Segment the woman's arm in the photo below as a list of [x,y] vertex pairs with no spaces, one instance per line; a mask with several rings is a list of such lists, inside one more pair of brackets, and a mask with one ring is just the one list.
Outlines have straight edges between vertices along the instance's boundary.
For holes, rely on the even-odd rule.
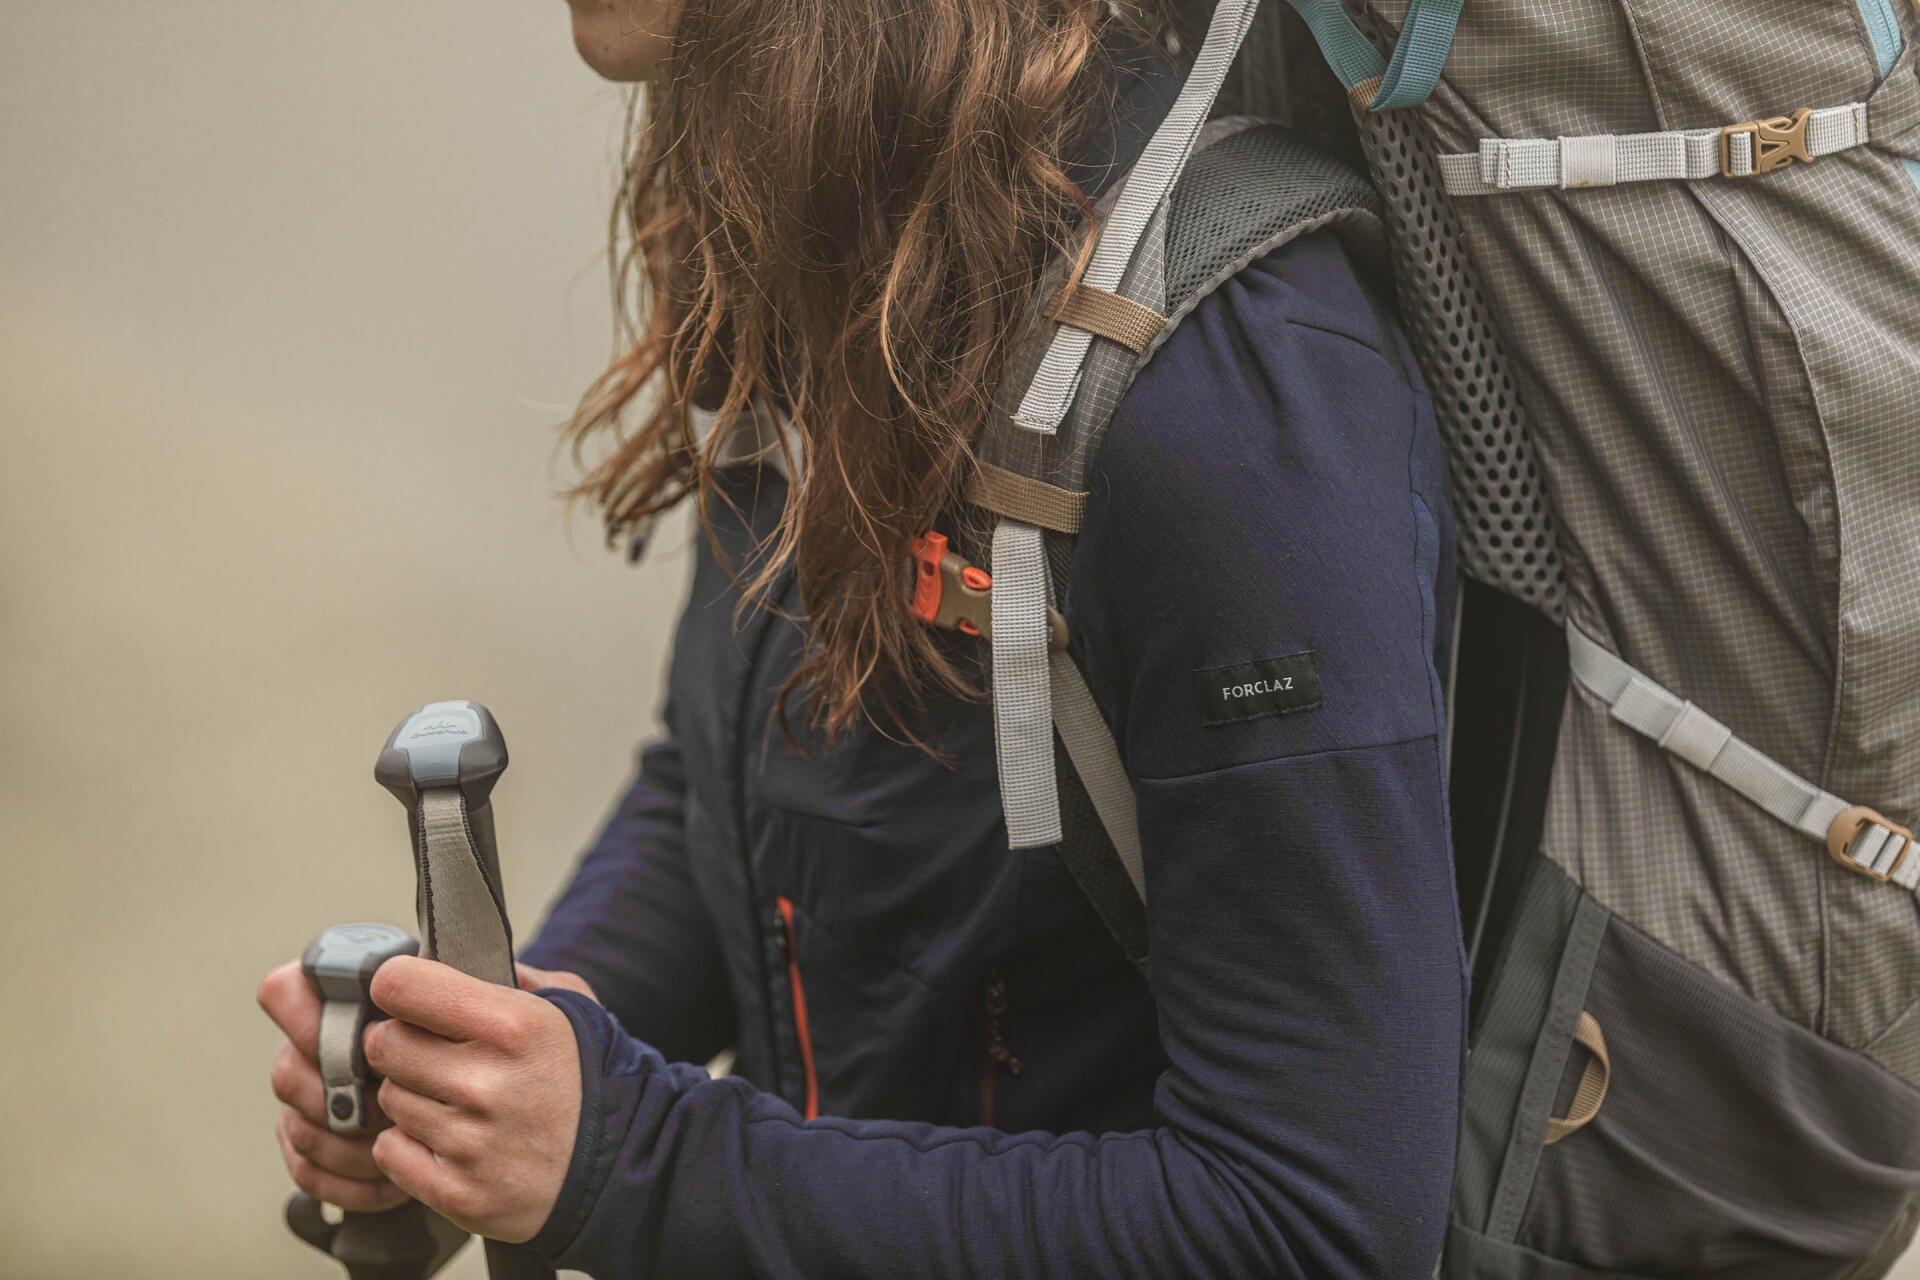
[[670,735],[646,747],[640,754],[638,773],[521,958],[531,966],[577,973],[589,981],[599,999],[625,1026],[677,1060],[705,1062],[731,1044],[734,1033],[732,1001],[710,919],[690,880],[684,831],[685,778],[677,746]]
[[[1171,1066],[1156,1090],[1157,1127],[1131,1134],[1024,1134],[827,1118],[806,1123],[780,1099],[669,1061],[580,997],[556,996],[578,1035],[583,1077],[580,1141],[554,1211],[534,1243],[564,1265],[599,1275],[836,1277],[1297,1276],[1425,1279],[1440,1248],[1453,1156],[1464,1033],[1464,985],[1447,839],[1436,652],[1444,648],[1451,543],[1429,404],[1332,240],[1315,236],[1244,273],[1189,317],[1130,395],[1104,446],[1068,603],[1078,651],[1134,777],[1147,868],[1153,993]],[[1207,673],[1283,657],[1318,676],[1317,705],[1210,725]]]

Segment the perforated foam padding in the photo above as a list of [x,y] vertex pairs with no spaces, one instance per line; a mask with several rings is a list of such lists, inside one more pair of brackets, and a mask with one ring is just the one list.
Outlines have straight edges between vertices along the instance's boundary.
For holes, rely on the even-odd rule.
[[1558,622],[1564,618],[1564,571],[1558,551],[1555,524],[1528,444],[1523,414],[1505,354],[1463,249],[1459,224],[1444,196],[1432,153],[1410,112],[1362,113],[1358,136],[1382,198],[1404,328],[1428,382],[1450,466],[1462,566],[1472,577],[1538,608]]

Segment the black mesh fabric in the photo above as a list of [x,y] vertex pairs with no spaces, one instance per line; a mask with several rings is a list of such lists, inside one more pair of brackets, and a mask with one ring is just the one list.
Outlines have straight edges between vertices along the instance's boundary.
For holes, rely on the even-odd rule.
[[1276,247],[1290,235],[1330,221],[1376,228],[1375,218],[1344,216],[1376,213],[1380,201],[1365,176],[1273,125],[1258,124],[1227,136],[1194,156],[1170,200],[1165,266],[1170,314],[1179,315],[1222,278],[1235,272],[1254,253]]
[[1444,197],[1432,151],[1412,113],[1403,111],[1361,115],[1359,135],[1375,184],[1382,197],[1403,324],[1427,381],[1449,460],[1463,568],[1475,578],[1535,606],[1557,621],[1564,617],[1564,573],[1558,552],[1555,526],[1529,446],[1525,419],[1504,351],[1467,259],[1457,219]]

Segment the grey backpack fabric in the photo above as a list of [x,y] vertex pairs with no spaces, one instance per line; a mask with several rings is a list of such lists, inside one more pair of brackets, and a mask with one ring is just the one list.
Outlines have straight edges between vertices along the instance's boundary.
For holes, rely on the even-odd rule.
[[[1882,1275],[1911,1235],[1920,1205],[1920,864],[1905,830],[1920,813],[1920,162],[1919,18],[1903,0],[1289,0],[1302,19],[1270,30],[1313,33],[1349,95],[1355,130],[1384,219],[1400,303],[1448,441],[1466,571],[1565,626],[1571,665],[1537,857],[1477,1008],[1445,1275],[1460,1277],[1714,1276],[1845,1277]],[[1009,379],[1011,402],[982,445],[989,466],[1069,491],[1140,357],[1108,342],[1054,338]],[[1239,181],[1268,157],[1208,142],[1185,172],[1220,171],[1199,207],[1190,175],[1112,220],[1120,292],[1165,313],[1237,258],[1212,254],[1188,270],[1185,244],[1228,241],[1207,220],[1233,221]],[[1045,819],[1055,773],[1042,703],[1064,675],[1032,628],[994,637],[1005,799],[1031,844],[1059,835]],[[1210,104],[1253,17],[1251,0],[1221,0],[1188,84]],[[1002,507],[996,545],[1065,574],[1070,528],[1047,533]],[[1009,623],[1035,606],[1012,590]]]

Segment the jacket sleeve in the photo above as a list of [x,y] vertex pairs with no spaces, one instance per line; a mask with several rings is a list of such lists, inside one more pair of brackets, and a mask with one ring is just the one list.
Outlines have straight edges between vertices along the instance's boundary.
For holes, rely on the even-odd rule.
[[[1436,651],[1443,645],[1450,543],[1429,406],[1412,369],[1332,241],[1313,237],[1241,274],[1189,316],[1130,394],[1103,447],[1067,604],[1078,653],[1134,778],[1147,871],[1152,989],[1170,1067],[1156,1087],[1154,1128],[1128,1133],[1022,1133],[800,1116],[780,1099],[671,1061],[583,999],[557,994],[581,1043],[585,1094],[575,1163],[537,1246],[560,1264],[603,1277],[1339,1277],[1426,1280],[1439,1251],[1453,1158],[1463,1051],[1464,983],[1446,832]],[[1309,652],[1318,677],[1317,705],[1210,725],[1208,673]]]
[[637,774],[521,957],[529,965],[578,973],[590,982],[608,1010],[673,1058],[705,1062],[730,1044],[734,1033],[732,1004],[710,919],[691,882],[683,826],[685,785],[679,749],[670,735],[641,750]]

